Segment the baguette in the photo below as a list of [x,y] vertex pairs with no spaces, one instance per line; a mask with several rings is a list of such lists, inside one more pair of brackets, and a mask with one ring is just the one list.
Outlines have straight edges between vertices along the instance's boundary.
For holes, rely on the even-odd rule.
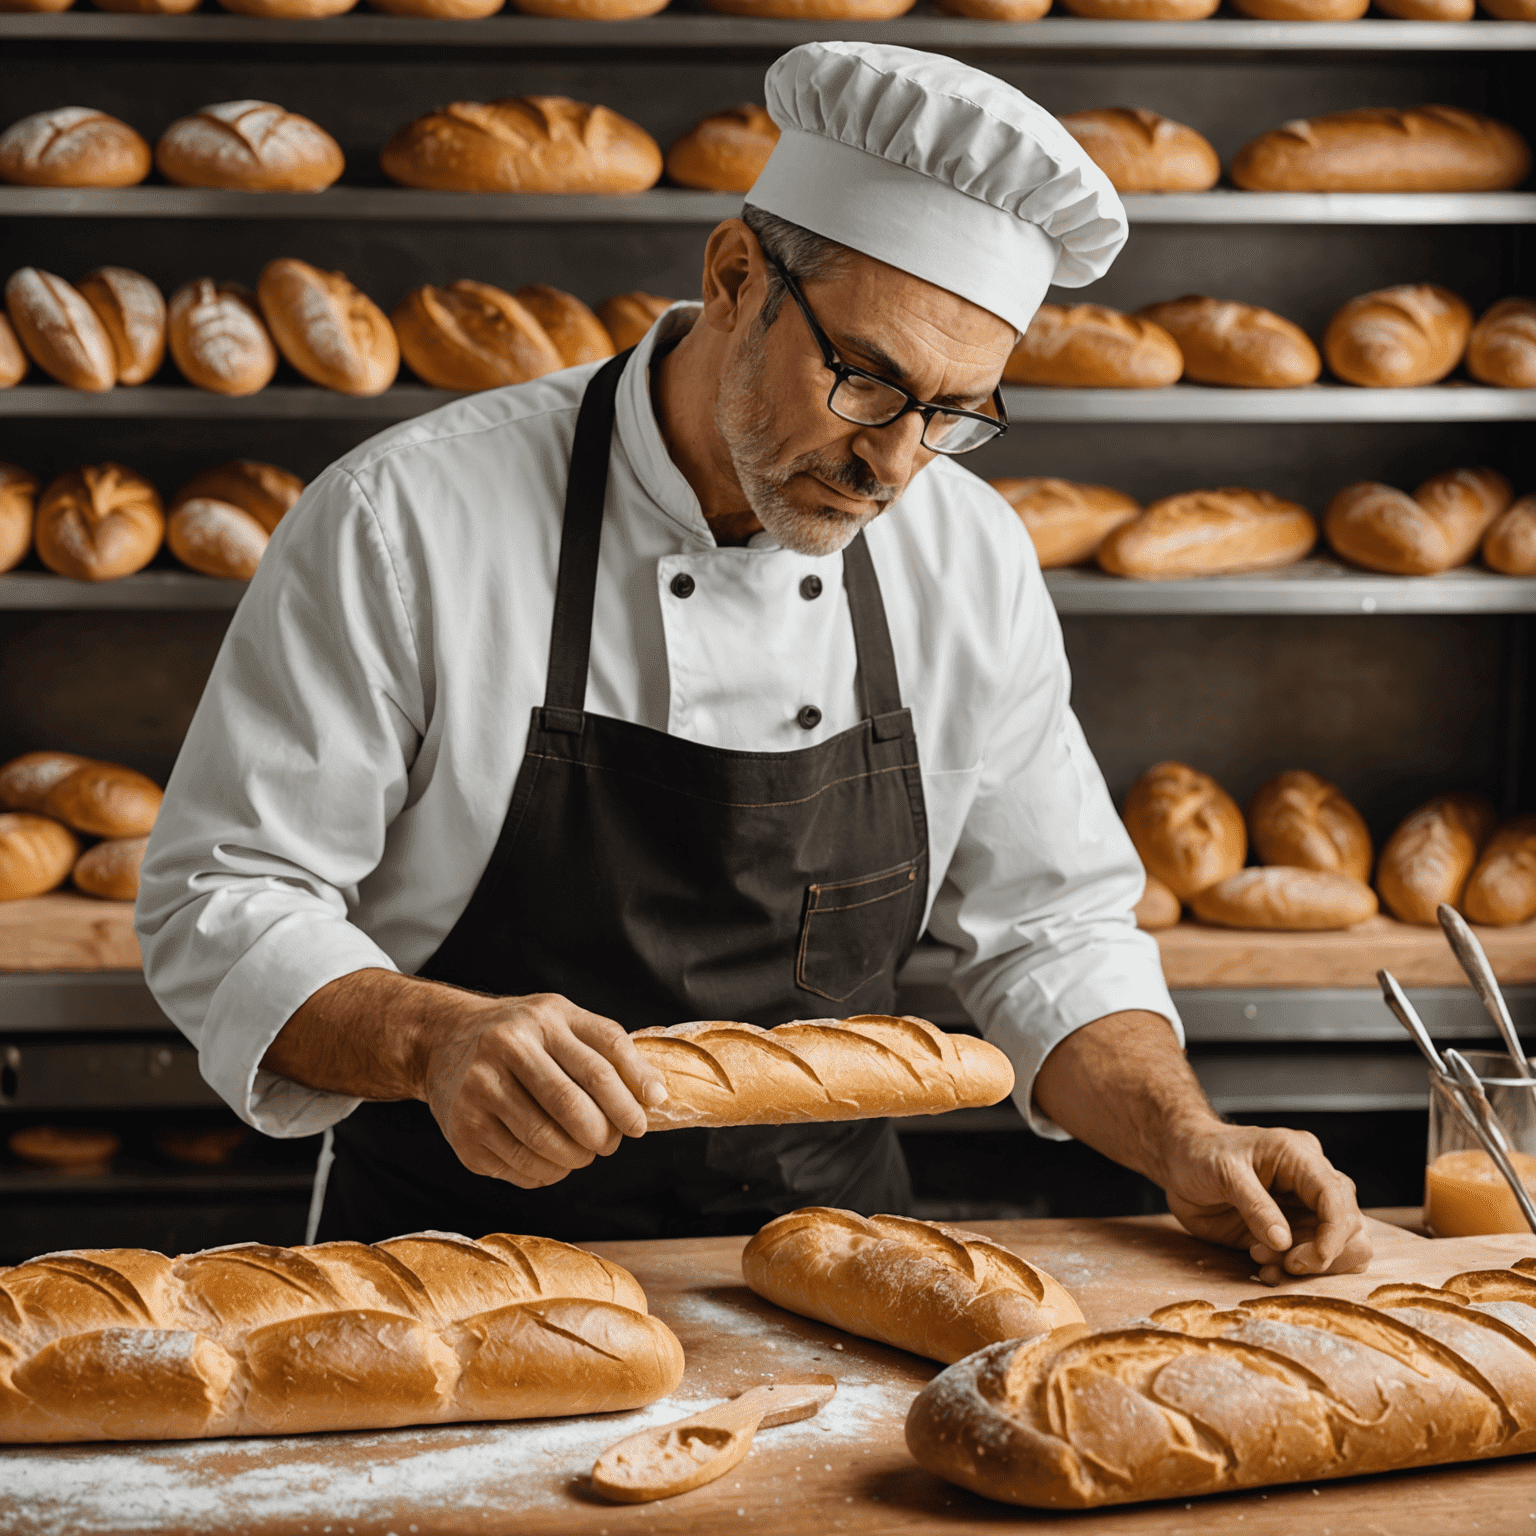
[[1348,301],[1331,318],[1324,333],[1323,350],[1332,371],[1347,383],[1376,388],[1418,387],[1440,381],[1458,365],[1467,347],[1472,327],[1472,313],[1464,301],[1446,289],[1428,284],[1411,284],[1370,292]]
[[707,115],[674,142],[666,153],[665,173],[677,184],[694,189],[744,193],[749,190],[761,173],[780,137],[780,130],[764,108],[755,104],[745,104]]
[[535,316],[512,295],[492,285],[461,279],[441,289],[428,284],[405,295],[390,316],[404,360],[424,382],[445,389],[475,391],[522,383],[567,366],[557,347]]
[[37,555],[50,570],[76,580],[97,582],[113,580],[140,570],[157,554],[164,536],[165,522],[160,495],[148,481],[122,465],[107,463],[69,471],[50,482],[38,503],[35,527]]
[[908,1448],[924,1469],[990,1498],[1033,1507],[1061,1509],[1176,1498],[1536,1451],[1536,1279],[1529,1258],[1509,1269],[1456,1274],[1439,1288],[1401,1283],[1379,1286],[1364,1303],[1302,1293],[1259,1296],[1224,1312],[1203,1301],[1184,1301],[1114,1330],[1063,1329],[1039,1339],[996,1343],[940,1373],[915,1399],[905,1424]]
[[527,285],[517,290],[514,297],[540,323],[560,354],[563,366],[571,367],[613,356],[615,348],[611,337],[595,313],[575,296],[548,285]]
[[1113,574],[1139,579],[1174,579],[1270,569],[1295,563],[1309,553],[1317,539],[1317,523],[1305,508],[1264,491],[1240,487],[1185,492],[1151,503],[1136,519],[1126,522],[1106,536],[1096,553],[1099,565]]
[[386,315],[341,273],[327,273],[295,258],[278,258],[268,263],[258,279],[257,300],[277,348],[293,367],[317,385],[352,396],[369,397],[383,393],[394,381],[401,357],[397,337]]
[[183,186],[258,191],[317,192],[332,185],[346,168],[342,151],[331,135],[310,120],[265,101],[241,100],[210,105],[172,123],[160,138],[155,151],[155,164],[167,181]]
[[1482,544],[1482,557],[1490,568],[1503,574],[1518,576],[1536,576],[1536,493],[1520,498],[1490,525]]
[[1179,762],[1162,762],[1148,769],[1130,788],[1124,806],[1124,822],[1149,877],[1157,878],[1182,902],[1242,869],[1247,849],[1246,827],[1239,807],[1211,776]]
[[633,291],[612,296],[603,301],[596,310],[597,317],[608,333],[617,352],[638,345],[656,321],[675,301],[671,299],[638,291]]
[[84,893],[104,899],[134,902],[138,893],[140,869],[147,846],[147,836],[103,840],[83,853],[73,866],[72,879],[75,886]]
[[1084,1319],[1075,1301],[1055,1279],[994,1241],[941,1224],[886,1215],[868,1218],[839,1208],[807,1207],[769,1221],[748,1241],[741,1258],[743,1279],[754,1292],[780,1307],[862,1337],[948,1364],[998,1340],[1032,1337]]
[[1144,892],[1133,909],[1138,928],[1147,931],[1159,931],[1174,927],[1179,922],[1182,912],[1182,905],[1179,899],[1165,883],[1149,873],[1145,879]]
[[1497,387],[1536,389],[1536,300],[1512,296],[1496,303],[1478,320],[1471,333],[1466,352],[1467,373],[1480,382]]
[[1119,107],[1087,110],[1063,115],[1059,120],[1109,178],[1116,191],[1127,194],[1206,191],[1215,185],[1220,175],[1220,162],[1214,147],[1194,129],[1146,110]]
[[1139,515],[1142,508],[1132,498],[1110,487],[1075,483],[1056,478],[1002,478],[990,482],[1018,514],[1033,542],[1042,568],[1049,569],[1075,565],[1091,559],[1103,539],[1115,528]]
[[1471,922],[1502,926],[1523,922],[1536,914],[1536,815],[1515,818],[1499,829],[1484,847],[1463,894],[1463,911]]
[[79,854],[79,843],[68,829],[49,817],[23,812],[0,813],[0,902],[45,894],[63,883]]
[[68,387],[93,392],[110,391],[117,379],[118,361],[112,338],[85,297],[62,278],[30,266],[15,270],[6,283],[5,296],[9,317],[27,354],[50,376]]
[[479,1241],[430,1231],[371,1245],[345,1241],[295,1249],[241,1244],[172,1259],[141,1249],[52,1253],[0,1273],[0,1442],[174,1439],[309,1432],[607,1412],[643,1406],[672,1391],[683,1374],[683,1350],[669,1328],[647,1314],[644,1295],[630,1274],[604,1259],[547,1238],[493,1235]]
[[143,180],[152,166],[148,143],[131,127],[105,113],[85,107],[66,107],[40,112],[19,120],[0,134],[0,180],[27,186],[117,188],[135,185]]
[[1175,383],[1185,367],[1178,343],[1161,325],[1143,316],[1132,316],[1100,305],[1084,304],[1065,306],[1042,303],[1005,366],[1002,379],[1007,383],[1059,387],[1157,388]]
[[1410,497],[1390,486],[1364,481],[1345,487],[1330,500],[1323,527],[1329,544],[1341,557],[1369,569],[1397,575],[1426,575],[1468,563],[1497,518],[1510,506],[1512,492],[1508,481],[1494,470],[1483,468],[1445,471],[1424,481]]
[[1194,295],[1143,307],[1139,316],[1158,325],[1172,336],[1184,358],[1183,377],[1196,383],[1249,388],[1297,388],[1314,382],[1321,371],[1321,356],[1303,329],[1272,311],[1254,305]]
[[1190,906],[1202,922],[1231,928],[1289,931],[1315,931],[1348,928],[1377,914],[1377,896],[1365,882],[1343,872],[1276,865],[1262,868],[1245,868],[1191,898]]
[[996,1047],[967,1035],[946,1033],[919,1018],[861,1014],[845,1020],[799,1020],[768,1030],[742,1023],[709,1021],[643,1029],[630,1035],[638,1051],[663,1075],[669,1094],[666,1103],[647,1112],[650,1130],[851,1120],[896,1115],[934,1114],[997,1103],[1011,1092],[1015,1076],[1008,1058]]
[[25,753],[0,766],[0,810],[21,811],[43,814],[48,795],[59,781],[87,764],[91,760],[68,752],[42,750]]
[[1251,843],[1261,863],[1345,874],[1360,882],[1369,881],[1372,865],[1372,843],[1364,818],[1335,786],[1313,773],[1303,770],[1286,771],[1263,784],[1248,803],[1247,824]]
[[168,342],[176,366],[192,385],[230,397],[240,397],[259,392],[273,378],[279,355],[251,293],[241,285],[204,277],[187,282],[173,294],[169,307]]
[[166,344],[167,306],[157,286],[143,275],[123,267],[106,266],[95,269],[80,280],[77,290],[95,314],[109,338],[116,358],[116,383],[124,385],[138,385],[153,377],[163,362]]
[[0,389],[11,388],[26,375],[30,360],[6,312],[0,309]]
[[1437,908],[1442,902],[1459,908],[1467,882],[1497,824],[1494,808],[1479,796],[1455,792],[1437,796],[1404,819],[1383,848],[1377,866],[1377,890],[1390,911],[1402,922],[1432,927],[1437,924]]
[[[0,574],[13,568],[26,556],[31,545],[37,493],[40,483],[31,472],[17,465],[0,462]],[[0,790],[0,806],[4,805],[3,790]]]

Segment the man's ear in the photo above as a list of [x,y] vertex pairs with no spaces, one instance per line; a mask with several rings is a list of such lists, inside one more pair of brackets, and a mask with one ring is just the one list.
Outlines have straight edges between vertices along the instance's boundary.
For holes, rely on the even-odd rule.
[[711,233],[706,246],[702,284],[703,319],[711,328],[724,333],[740,332],[755,319],[767,297],[766,262],[756,237],[743,220],[733,218],[720,223]]

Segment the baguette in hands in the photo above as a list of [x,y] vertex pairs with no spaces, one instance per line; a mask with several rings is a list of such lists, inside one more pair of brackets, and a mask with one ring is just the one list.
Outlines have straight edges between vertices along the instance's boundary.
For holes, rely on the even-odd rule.
[[684,1363],[681,1345],[665,1324],[647,1315],[645,1295],[628,1271],[580,1249],[544,1238],[495,1234],[479,1240],[430,1231],[372,1245],[341,1241],[301,1249],[241,1244],[175,1258],[135,1248],[49,1254],[0,1272],[0,1442],[194,1438],[383,1428],[414,1424],[572,1415],[635,1408],[665,1396],[679,1383]]
[[748,1243],[742,1254],[742,1275],[753,1291],[777,1305],[851,1333],[949,1364],[991,1343],[1036,1336],[1084,1319],[1075,1301],[1054,1278],[986,1238],[939,1224],[887,1215],[866,1218],[838,1208],[807,1207],[769,1221]]
[[664,1105],[648,1109],[649,1130],[851,1120],[896,1115],[932,1114],[997,1103],[1013,1089],[1013,1068],[1002,1050],[973,1037],[943,1032],[922,1019],[870,1014],[843,1020],[798,1021],[767,1029],[741,1023],[710,1021],[644,1029],[630,1036],[643,1057],[663,1075],[669,1095]]

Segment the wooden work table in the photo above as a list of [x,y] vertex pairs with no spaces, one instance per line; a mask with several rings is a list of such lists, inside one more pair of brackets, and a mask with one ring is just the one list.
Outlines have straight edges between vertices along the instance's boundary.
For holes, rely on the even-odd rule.
[[[592,1245],[632,1270],[687,1351],[687,1373],[675,1396],[638,1413],[523,1424],[453,1426],[266,1440],[0,1449],[0,1527],[10,1536],[103,1536],[107,1533],[246,1533],[267,1536],[660,1536],[739,1531],[745,1536],[868,1536],[886,1532],[973,1533],[1004,1527],[1085,1536],[1229,1532],[1229,1536],[1341,1536],[1536,1530],[1536,1459],[1492,1463],[1068,1515],[1052,1515],[997,1505],[941,1482],[914,1465],[903,1444],[907,1404],[937,1367],[788,1314],[760,1300],[742,1285],[738,1268],[742,1238]],[[975,1223],[1057,1276],[1077,1298],[1090,1324],[1113,1325],[1191,1295],[1226,1304],[1259,1291],[1244,1255],[1195,1242],[1164,1218]],[[813,1420],[761,1433],[748,1459],[724,1480],[673,1500],[615,1508],[587,1494],[584,1476],[603,1447],[648,1424],[666,1422],[780,1373],[828,1371],[841,1382],[837,1398]],[[1370,1275],[1300,1283],[1296,1287],[1358,1298],[1389,1279],[1437,1282],[1462,1269],[1504,1266],[1536,1250],[1531,1236],[1433,1242],[1401,1227],[1375,1222],[1376,1257]]]

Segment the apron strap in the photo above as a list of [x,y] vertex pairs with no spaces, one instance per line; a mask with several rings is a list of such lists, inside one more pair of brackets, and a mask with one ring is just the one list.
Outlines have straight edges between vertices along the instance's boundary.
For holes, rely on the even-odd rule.
[[874,739],[887,741],[904,735],[909,727],[901,700],[899,679],[882,596],[863,530],[844,549],[843,576],[856,643],[859,699],[865,717],[872,719]]

